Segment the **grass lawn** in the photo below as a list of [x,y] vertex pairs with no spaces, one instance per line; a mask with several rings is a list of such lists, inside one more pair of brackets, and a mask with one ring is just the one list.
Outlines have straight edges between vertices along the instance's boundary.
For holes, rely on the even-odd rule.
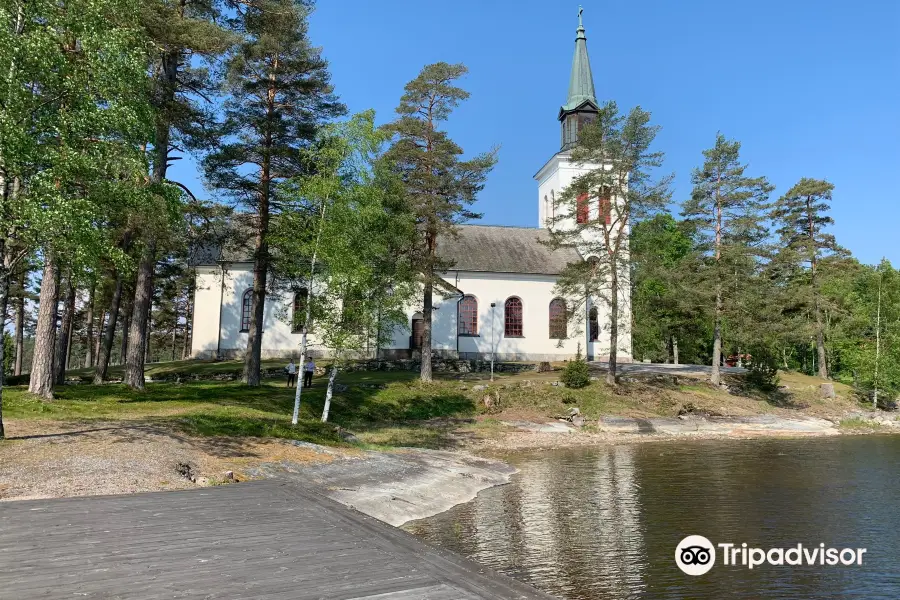
[[[57,390],[55,401],[43,401],[29,395],[24,385],[4,388],[4,418],[73,421],[104,420],[138,420],[202,436],[244,436],[286,438],[328,444],[343,444],[335,424],[353,432],[365,445],[447,447],[461,431],[466,435],[486,435],[501,426],[500,419],[547,419],[563,414],[574,405],[589,419],[612,414],[632,416],[673,416],[686,405],[732,414],[752,414],[777,410],[763,397],[732,396],[699,381],[673,386],[627,383],[614,390],[598,380],[579,391],[547,384],[559,378],[559,372],[541,373],[500,374],[492,385],[485,374],[448,374],[427,385],[417,381],[417,372],[342,372],[336,381],[347,388],[334,395],[329,424],[320,423],[327,377],[316,377],[312,388],[304,391],[299,426],[290,425],[294,395],[282,378],[264,379],[264,385],[254,389],[234,381],[190,381],[183,383],[149,383],[145,392],[135,392],[120,384],[63,386]],[[147,375],[241,372],[242,362],[181,361],[149,365]],[[788,376],[791,386],[812,388],[814,378]],[[284,361],[263,361],[266,368],[284,366]],[[492,407],[485,406],[484,398],[490,394]],[[7,434],[15,438],[14,425]],[[488,389],[473,389],[484,384]]]

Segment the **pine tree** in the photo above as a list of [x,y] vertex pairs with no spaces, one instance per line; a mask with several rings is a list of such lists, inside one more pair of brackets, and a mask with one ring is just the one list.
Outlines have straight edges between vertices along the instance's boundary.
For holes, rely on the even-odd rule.
[[705,159],[703,165],[692,173],[693,188],[691,198],[683,204],[683,215],[698,232],[698,251],[704,260],[706,268],[698,271],[697,290],[711,290],[707,302],[712,305],[713,321],[712,381],[716,386],[721,382],[720,367],[722,356],[722,328],[728,305],[740,301],[741,295],[739,287],[744,279],[739,275],[760,252],[767,235],[762,218],[769,194],[773,188],[764,177],[751,178],[745,175],[746,165],[740,163],[740,142],[728,140],[719,132],[714,146],[703,152]]
[[261,344],[267,281],[270,269],[270,222],[280,209],[278,184],[288,178],[301,176],[308,170],[303,156],[323,122],[344,113],[345,109],[333,94],[326,62],[318,49],[310,46],[307,19],[312,3],[293,0],[264,0],[246,6],[237,18],[235,25],[245,35],[245,39],[230,56],[227,63],[227,98],[224,105],[224,121],[221,128],[223,142],[203,160],[203,167],[208,183],[251,211],[254,236],[254,274],[250,324],[243,376],[244,383],[253,386],[260,385]]
[[[154,133],[152,141],[150,184],[156,194],[155,201],[147,205],[139,226],[142,250],[128,324],[125,383],[134,389],[144,389],[144,363],[147,352],[147,333],[159,246],[165,243],[173,220],[178,220],[178,208],[173,209],[180,199],[180,191],[193,195],[184,186],[168,180],[167,173],[173,150],[191,147],[204,147],[213,142],[209,137],[208,125],[213,119],[201,102],[216,88],[217,81],[208,70],[194,65],[201,60],[216,60],[235,40],[235,36],[220,27],[217,22],[221,8],[219,0],[153,0],[142,14],[144,28],[153,44],[152,83],[151,97],[155,113]],[[115,327],[115,321],[110,321],[110,328]],[[110,311],[118,313],[118,305]],[[172,185],[177,185],[181,190],[177,192]]]
[[808,265],[808,272],[803,272],[800,268],[794,269],[793,288],[798,290],[799,302],[811,308],[814,316],[814,333],[818,362],[818,375],[826,379],[829,373],[825,342],[825,328],[822,312],[823,299],[818,278],[819,263],[825,257],[842,252],[833,236],[823,230],[834,223],[828,213],[834,185],[826,181],[803,178],[776,202],[771,216],[776,222],[784,249],[783,254],[790,256],[787,260]]
[[571,159],[575,164],[587,166],[555,200],[553,216],[549,221],[551,248],[568,246],[577,248],[588,260],[568,265],[560,275],[557,284],[557,293],[569,299],[568,306],[577,306],[588,298],[601,298],[608,307],[609,352],[607,383],[616,385],[618,348],[623,304],[630,300],[630,261],[628,240],[631,224],[664,208],[669,198],[671,175],[655,179],[652,171],[662,164],[664,154],[650,149],[660,127],[649,125],[650,114],[637,106],[623,117],[613,101],[599,109],[595,121],[580,128],[578,143],[572,151]]
[[439,238],[453,235],[457,224],[481,216],[470,209],[496,161],[496,149],[467,161],[461,160],[462,149],[438,128],[459,104],[469,97],[469,93],[453,84],[467,73],[465,65],[440,62],[426,66],[415,79],[408,83],[397,110],[400,117],[386,128],[396,138],[386,156],[402,179],[407,199],[414,214],[419,234],[412,255],[417,257],[417,266],[423,288],[423,341],[420,377],[422,381],[432,381],[431,336],[433,309],[433,293],[445,287],[439,274],[453,265],[438,257],[437,248]]

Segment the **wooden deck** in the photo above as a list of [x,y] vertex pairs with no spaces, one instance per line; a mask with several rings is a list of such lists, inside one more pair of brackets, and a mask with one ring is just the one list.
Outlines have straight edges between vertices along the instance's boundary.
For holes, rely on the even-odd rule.
[[131,600],[152,598],[357,599],[381,600],[541,599],[550,598],[528,586],[492,572],[451,553],[424,545],[412,536],[292,483],[263,481],[195,490],[108,497],[92,497],[0,503],[0,597],[20,600],[34,598],[119,598]]

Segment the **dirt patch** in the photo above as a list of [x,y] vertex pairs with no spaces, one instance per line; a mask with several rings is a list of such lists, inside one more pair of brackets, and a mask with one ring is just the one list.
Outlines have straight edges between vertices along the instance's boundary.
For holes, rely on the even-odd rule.
[[224,481],[226,472],[232,471],[238,481],[247,478],[246,471],[258,463],[287,461],[304,464],[328,462],[343,454],[355,454],[352,450],[321,451],[311,445],[295,445],[286,440],[249,438],[203,438],[187,436],[172,430],[140,422],[84,422],[78,423],[50,421],[12,420],[7,422],[8,431],[14,435],[0,444],[0,500],[117,494],[190,488],[198,486],[180,472],[188,465],[193,479],[214,484]]

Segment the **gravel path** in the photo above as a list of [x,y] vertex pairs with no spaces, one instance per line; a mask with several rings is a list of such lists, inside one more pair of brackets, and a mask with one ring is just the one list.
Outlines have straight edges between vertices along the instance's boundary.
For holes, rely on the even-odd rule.
[[6,429],[13,436],[0,444],[0,500],[9,500],[132,493],[197,487],[198,483],[185,478],[183,465],[189,465],[191,472],[200,485],[222,480],[227,471],[233,471],[238,480],[246,478],[245,472],[261,462],[288,461],[301,464],[331,461],[336,454],[320,453],[309,447],[298,447],[284,441],[267,439],[197,438],[141,422],[97,422],[68,423],[51,421],[9,420]]

